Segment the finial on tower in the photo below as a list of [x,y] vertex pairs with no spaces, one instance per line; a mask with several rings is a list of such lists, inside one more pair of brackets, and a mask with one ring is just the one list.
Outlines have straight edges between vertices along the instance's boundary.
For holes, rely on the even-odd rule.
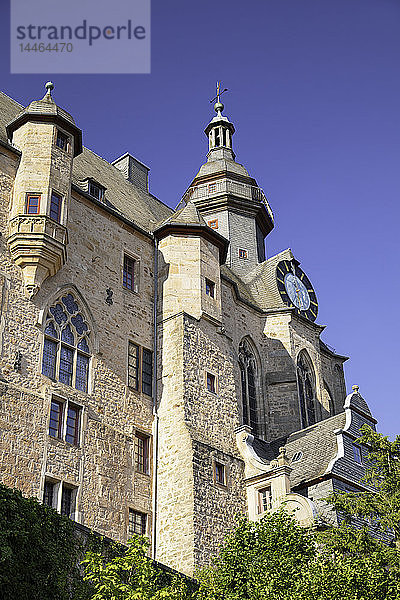
[[216,101],[214,105],[214,109],[218,116],[220,116],[224,108],[224,105],[223,105],[220,100],[220,96],[225,92],[229,90],[226,88],[221,91],[221,81],[217,81],[216,84],[216,97],[215,97],[209,102],[211,103],[215,101]]
[[54,88],[54,86],[53,82],[49,81],[45,84],[46,91],[45,98],[48,100],[53,101],[52,98],[51,93]]

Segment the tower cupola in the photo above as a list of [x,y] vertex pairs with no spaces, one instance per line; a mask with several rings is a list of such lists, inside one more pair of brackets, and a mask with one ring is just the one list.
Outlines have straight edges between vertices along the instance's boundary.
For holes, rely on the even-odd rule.
[[226,90],[221,91],[220,82],[217,82],[217,96],[210,102],[214,102],[215,115],[205,129],[209,144],[207,160],[202,166],[184,195],[183,200],[192,202],[209,227],[217,231],[230,242],[226,262],[238,275],[244,276],[266,259],[264,240],[274,226],[274,217],[264,192],[242,164],[238,163],[232,147],[232,138],[236,128],[223,113],[224,107],[220,97]]
[[217,160],[223,158],[235,160],[235,155],[232,148],[232,137],[235,131],[234,125],[229,120],[227,117],[222,115],[222,111],[224,110],[224,105],[220,101],[220,97],[219,84],[217,84],[217,100],[214,105],[214,108],[216,115],[206,127],[205,132],[209,141],[208,161]]

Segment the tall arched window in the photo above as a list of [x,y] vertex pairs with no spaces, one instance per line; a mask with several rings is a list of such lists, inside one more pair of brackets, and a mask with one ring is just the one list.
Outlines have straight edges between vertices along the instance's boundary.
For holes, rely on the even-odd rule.
[[79,306],[72,293],[67,293],[51,306],[46,316],[44,332],[44,339],[42,369],[42,373],[52,379],[74,387],[87,393],[88,389],[89,366],[91,353],[90,348],[90,330],[87,322],[81,312]]
[[315,381],[314,370],[311,361],[306,352],[302,351],[299,355],[297,363],[297,375],[299,395],[301,420],[303,429],[304,428],[316,423],[316,408]]
[[254,434],[258,434],[257,403],[257,394],[256,390],[257,370],[256,359],[249,343],[245,338],[241,343],[239,347],[239,364],[241,376],[242,407],[243,423],[249,425],[252,429]]

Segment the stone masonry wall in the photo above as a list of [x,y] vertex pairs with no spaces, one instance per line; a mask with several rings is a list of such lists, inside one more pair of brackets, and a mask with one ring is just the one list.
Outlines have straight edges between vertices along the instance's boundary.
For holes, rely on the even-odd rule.
[[[1,481],[41,500],[45,475],[78,487],[76,518],[85,525],[121,541],[126,541],[128,507],[147,513],[151,527],[151,476],[134,472],[134,431],[152,434],[152,399],[141,392],[127,388],[127,356],[128,340],[151,350],[153,346],[153,245],[150,239],[135,232],[87,200],[74,194],[71,199],[69,214],[69,239],[67,264],[54,276],[46,280],[36,296],[29,301],[24,293],[21,271],[10,258],[6,244],[10,200],[17,158],[2,151],[0,155],[0,223],[2,236],[0,242],[1,307],[0,364],[7,385],[2,391],[0,418],[4,429],[1,452],[4,466]],[[47,309],[66,289],[72,292],[93,329],[90,388],[87,394],[59,382],[54,382],[41,374],[43,333],[42,321]],[[82,407],[82,433],[79,446],[75,447],[62,440],[55,440],[48,435],[48,424],[52,394],[66,401],[72,401]],[[138,294],[122,287],[122,268],[124,251],[140,261]],[[106,304],[107,289],[111,289],[113,305]],[[15,366],[17,353],[21,354],[21,369]]]

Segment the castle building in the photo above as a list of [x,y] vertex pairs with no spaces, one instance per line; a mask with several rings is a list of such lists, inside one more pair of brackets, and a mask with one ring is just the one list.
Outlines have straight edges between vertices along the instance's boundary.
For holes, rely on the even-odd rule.
[[214,116],[205,129],[209,147],[206,159],[174,212],[149,192],[148,167],[128,153],[109,163],[82,145],[82,133],[71,115],[55,103],[50,82],[44,98],[23,107],[2,93],[0,97],[0,236],[1,482],[16,487],[84,525],[123,543],[134,533],[144,533],[151,539],[153,558],[187,574],[208,561],[240,513],[255,520],[284,503],[303,524],[336,523],[340,517],[323,500],[332,490],[361,490],[366,450],[355,443],[363,423],[376,424],[356,385],[346,398],[343,364],[346,357],[337,354],[319,338],[324,327],[317,324],[318,300],[312,284],[290,248],[266,258],[264,240],[274,227],[274,216],[263,191],[236,158],[233,148],[234,128],[218,98]]

